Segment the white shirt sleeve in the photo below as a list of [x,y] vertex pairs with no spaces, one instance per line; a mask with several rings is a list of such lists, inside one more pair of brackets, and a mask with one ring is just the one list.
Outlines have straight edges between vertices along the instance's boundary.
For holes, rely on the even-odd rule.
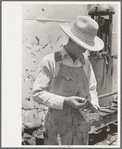
[[98,95],[96,90],[97,86],[97,84],[95,76],[91,63],[90,64],[88,69],[89,83],[89,89],[91,97],[91,103],[92,103],[94,107],[100,108],[99,104]]
[[46,57],[43,58],[38,67],[36,78],[34,82],[32,96],[33,96],[33,100],[48,107],[62,110],[63,108],[64,99],[65,97],[58,95],[48,92],[48,88],[51,81],[53,77],[54,68],[54,64],[52,59],[46,56]]

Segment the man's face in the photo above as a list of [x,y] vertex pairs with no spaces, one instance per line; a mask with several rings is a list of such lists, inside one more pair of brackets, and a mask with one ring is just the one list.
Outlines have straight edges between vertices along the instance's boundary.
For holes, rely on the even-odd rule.
[[84,48],[79,46],[73,42],[71,50],[71,53],[75,56],[73,57],[79,58],[83,56],[83,52],[84,54],[86,52],[86,48],[85,50]]

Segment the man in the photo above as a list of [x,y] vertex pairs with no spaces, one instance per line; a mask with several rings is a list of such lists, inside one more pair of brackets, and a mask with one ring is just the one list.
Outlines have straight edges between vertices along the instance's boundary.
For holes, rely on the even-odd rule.
[[66,33],[69,39],[66,45],[58,51],[52,54],[50,54],[43,58],[38,68],[37,75],[34,85],[33,90],[33,100],[50,108],[49,109],[45,119],[45,137],[44,139],[45,145],[88,145],[88,132],[89,130],[88,125],[79,111],[80,109],[82,110],[88,107],[86,100],[91,102],[94,108],[97,110],[99,109],[99,106],[96,89],[96,81],[94,73],[91,65],[88,59],[84,58],[83,54],[86,50],[97,51],[101,50],[104,46],[103,42],[100,38],[95,35],[97,35],[98,25],[94,20],[89,17],[83,16],[78,16],[75,21],[72,27],[67,26],[63,25],[60,25],[61,29]]

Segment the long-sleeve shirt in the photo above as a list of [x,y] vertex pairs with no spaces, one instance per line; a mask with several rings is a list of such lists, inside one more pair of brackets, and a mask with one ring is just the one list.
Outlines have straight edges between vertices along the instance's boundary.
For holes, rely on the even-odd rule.
[[[54,76],[55,70],[58,69],[55,64],[54,53],[53,53],[44,57],[41,61],[38,67],[37,74],[36,72],[36,77],[33,88],[33,92],[32,93],[34,101],[35,101],[48,107],[62,110],[63,108],[64,100],[66,97],[54,94],[55,93],[50,93],[48,90],[48,88]],[[94,107],[99,108],[99,106],[96,89],[97,84],[94,73],[90,62],[88,66],[87,67],[87,63],[84,65],[81,62],[80,58],[78,59],[74,62],[73,61],[69,55],[63,47],[60,51],[62,54],[62,63],[65,65],[72,67],[80,67],[83,65],[84,71],[85,71],[88,78],[89,84],[89,92],[91,96],[91,103],[92,103]],[[87,58],[86,62],[89,61]]]

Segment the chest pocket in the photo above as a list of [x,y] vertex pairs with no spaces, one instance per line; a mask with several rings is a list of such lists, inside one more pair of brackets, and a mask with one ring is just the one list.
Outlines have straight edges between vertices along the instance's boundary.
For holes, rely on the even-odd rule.
[[65,73],[61,73],[61,84],[62,88],[61,86],[62,95],[65,96],[69,96],[73,95],[73,78],[70,73],[66,72]]

